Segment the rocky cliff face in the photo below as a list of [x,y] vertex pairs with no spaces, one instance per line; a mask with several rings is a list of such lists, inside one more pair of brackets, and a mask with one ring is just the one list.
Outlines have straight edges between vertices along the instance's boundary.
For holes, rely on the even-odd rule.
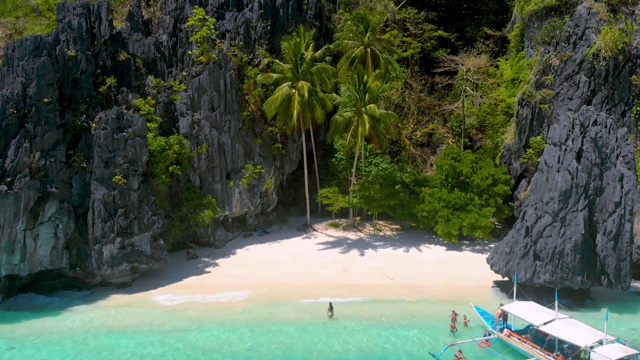
[[[196,65],[189,53],[191,46],[185,23],[196,4],[218,19],[218,26],[226,45],[235,44],[248,51],[260,41],[276,42],[295,24],[317,17],[323,10],[317,2],[263,0],[255,1],[183,1],[165,0],[148,9],[136,0],[122,29],[113,27],[107,1],[61,3],[57,9],[58,27],[51,35],[25,37],[5,47],[0,71],[0,297],[27,289],[35,281],[53,282],[73,279],[72,284],[127,283],[146,271],[159,266],[165,258],[167,249],[160,235],[168,225],[147,173],[149,156],[146,121],[134,112],[132,103],[136,98],[148,96],[148,75],[167,83],[177,79],[187,86],[176,96],[161,96],[155,108],[164,126],[185,136],[195,154],[185,177],[175,180],[171,192],[176,196],[191,184],[216,199],[221,212],[213,223],[197,233],[200,244],[221,246],[245,229],[252,229],[273,217],[271,212],[278,200],[277,190],[297,165],[300,155],[298,141],[284,142],[285,153],[274,154],[260,122],[252,117],[244,127],[241,71],[228,56],[219,53],[218,60],[206,65]],[[237,186],[247,162],[265,169],[249,187]],[[153,21],[142,14],[155,12]]]
[[[608,16],[605,5],[587,1],[571,9],[551,8],[531,14],[525,18],[525,48],[528,57],[539,57],[530,89],[519,99],[516,120],[516,140],[504,149],[503,161],[516,181],[517,190],[515,196],[518,219],[509,235],[493,249],[487,261],[496,273],[511,278],[517,273],[518,281],[531,285],[578,289],[601,285],[618,289],[627,289],[630,283],[633,246],[633,228],[638,190],[633,140],[637,133],[637,124],[631,113],[634,99],[631,77],[637,73],[639,54],[636,40],[630,41],[619,50],[605,56],[589,53],[603,28],[621,23],[620,16],[637,25],[634,12],[622,6],[607,10],[619,12]],[[540,134],[546,143],[539,165],[533,173],[519,160],[528,147],[529,139]],[[633,29],[629,35],[638,40],[637,30]]]

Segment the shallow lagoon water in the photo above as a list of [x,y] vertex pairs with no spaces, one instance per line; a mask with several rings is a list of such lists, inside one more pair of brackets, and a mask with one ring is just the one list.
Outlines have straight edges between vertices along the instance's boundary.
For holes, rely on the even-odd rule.
[[[0,359],[337,359],[430,359],[429,351],[437,353],[450,341],[482,336],[483,328],[472,312],[469,301],[490,309],[509,299],[492,288],[483,293],[469,295],[469,299],[448,301],[423,299],[408,299],[326,298],[268,302],[250,301],[253,294],[250,290],[212,295],[189,295],[137,296],[134,301],[118,302],[107,296],[96,297],[91,293],[61,293],[49,296],[27,294],[9,300],[0,305]],[[575,311],[562,311],[596,327],[603,329],[606,306],[610,310],[609,333],[640,345],[640,298],[638,291],[616,292],[600,289],[592,292],[594,300],[589,307]],[[502,344],[494,344],[489,352],[471,344],[459,345],[470,359],[524,359],[518,353]],[[452,309],[471,318],[469,329],[459,324],[459,332],[453,336],[448,332],[448,316]],[[326,307],[329,300],[334,302],[337,317],[330,322],[326,317]],[[450,352],[444,359],[454,358]]]

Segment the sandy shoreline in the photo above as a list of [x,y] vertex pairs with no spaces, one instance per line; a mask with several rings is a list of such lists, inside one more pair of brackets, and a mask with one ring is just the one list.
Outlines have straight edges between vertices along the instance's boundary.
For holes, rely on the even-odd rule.
[[326,299],[468,299],[469,294],[486,291],[500,276],[492,272],[485,261],[493,242],[446,243],[435,236],[420,230],[392,228],[378,233],[347,232],[327,227],[328,219],[314,220],[316,232],[304,233],[295,229],[304,222],[304,217],[291,217],[285,225],[273,227],[268,234],[235,239],[223,249],[198,249],[199,259],[187,262],[184,251],[170,255],[169,264],[137,280],[132,287],[108,297],[107,301],[114,304],[149,298],[170,303],[243,301],[241,302],[268,302],[293,300]]

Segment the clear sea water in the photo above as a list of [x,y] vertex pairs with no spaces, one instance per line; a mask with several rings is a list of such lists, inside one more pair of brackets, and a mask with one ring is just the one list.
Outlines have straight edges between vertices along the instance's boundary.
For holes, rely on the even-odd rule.
[[[269,303],[248,301],[249,291],[213,296],[168,296],[143,298],[135,301],[113,301],[103,294],[99,297],[91,293],[60,293],[49,296],[29,294],[13,298],[0,305],[0,359],[271,359],[430,359],[429,351],[437,353],[450,341],[482,336],[483,330],[468,304],[477,297],[477,304],[493,309],[501,302],[508,301],[507,296],[488,288],[484,294],[469,294],[469,299],[445,301],[439,300],[379,300],[359,298],[333,299],[337,317],[330,322],[325,316],[328,299],[312,299]],[[598,328],[604,327],[605,307],[610,311],[609,332],[640,345],[640,296],[638,291],[620,292],[598,290],[593,293],[595,301],[582,310],[565,312]],[[471,344],[459,345],[470,359],[524,359],[518,353],[499,343],[491,346],[500,356]],[[448,332],[448,315],[452,308],[472,318],[469,329],[461,327],[455,338]],[[454,354],[450,352],[443,359],[452,359]]]

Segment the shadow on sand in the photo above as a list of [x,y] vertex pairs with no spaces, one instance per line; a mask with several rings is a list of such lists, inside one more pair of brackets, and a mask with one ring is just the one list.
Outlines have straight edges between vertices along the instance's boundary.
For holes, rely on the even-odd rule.
[[[93,304],[114,295],[130,295],[150,291],[174,284],[195,276],[203,275],[219,265],[218,261],[233,256],[246,247],[260,244],[273,243],[298,239],[303,233],[295,229],[304,227],[296,225],[304,224],[304,217],[291,217],[286,225],[275,225],[263,232],[264,236],[259,236],[254,232],[246,232],[220,249],[210,248],[197,248],[198,259],[186,261],[186,250],[169,254],[166,263],[160,265],[158,269],[147,272],[127,287],[122,288],[106,287],[100,287],[90,290],[68,291],[60,291],[43,294],[35,294],[31,293],[18,295],[0,302],[0,324],[11,324],[40,318],[57,316],[74,307]],[[316,223],[324,220],[319,218]]]
[[426,230],[409,228],[406,225],[386,227],[383,231],[357,230],[353,230],[343,236],[339,236],[322,231],[318,232],[332,239],[319,244],[324,246],[323,250],[331,250],[335,249],[345,254],[355,251],[361,256],[365,256],[367,252],[376,251],[383,249],[401,250],[407,252],[414,250],[420,252],[435,247],[443,247],[448,251],[459,252],[466,251],[475,253],[488,255],[495,241],[491,240],[486,241],[473,239],[462,240],[455,243],[445,241],[435,234]]

